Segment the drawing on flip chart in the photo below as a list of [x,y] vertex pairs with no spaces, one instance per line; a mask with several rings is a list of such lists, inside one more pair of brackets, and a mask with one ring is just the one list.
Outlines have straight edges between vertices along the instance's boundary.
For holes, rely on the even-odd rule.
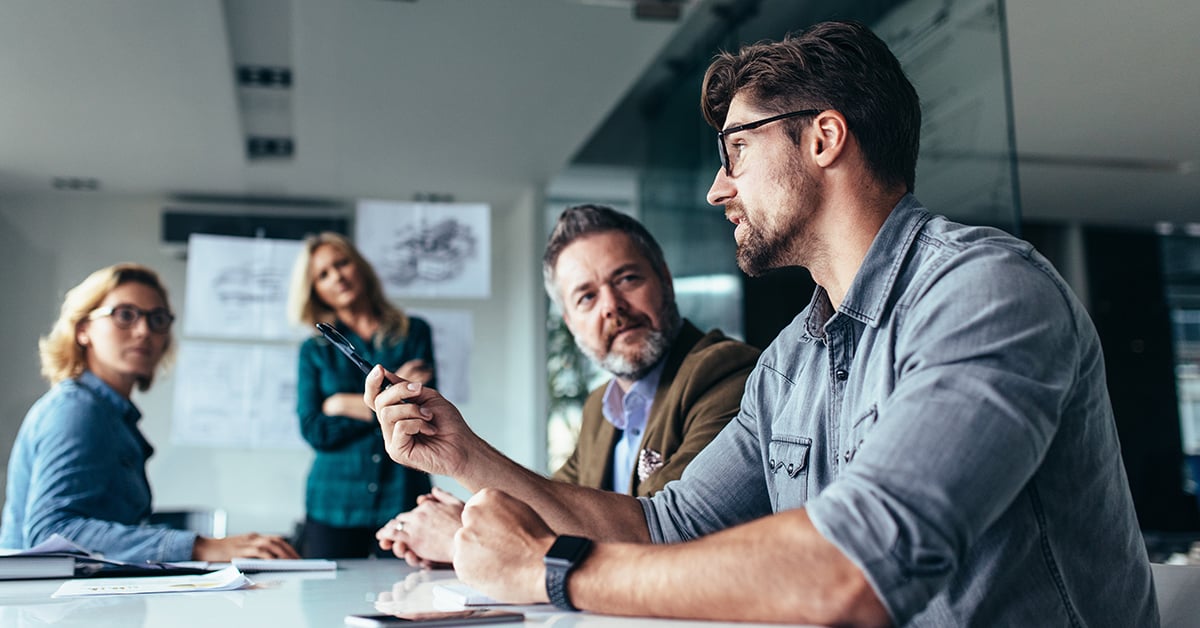
[[189,240],[185,310],[183,324],[185,336],[229,339],[298,341],[307,335],[307,331],[292,326],[287,319],[286,308],[291,269],[303,246],[301,241],[192,234]]
[[223,270],[212,280],[211,291],[221,302],[237,305],[244,305],[259,302],[278,303],[286,300],[288,275],[280,268],[254,268],[234,267]]
[[417,233],[409,235],[401,230],[396,230],[394,242],[386,253],[380,270],[385,280],[400,286],[409,286],[420,281],[437,283],[449,281],[461,276],[477,254],[477,238],[471,225],[451,218],[424,225]]
[[355,242],[361,252],[376,270],[389,297],[486,298],[490,296],[490,208],[483,204],[420,203],[365,200],[359,202],[356,213]]

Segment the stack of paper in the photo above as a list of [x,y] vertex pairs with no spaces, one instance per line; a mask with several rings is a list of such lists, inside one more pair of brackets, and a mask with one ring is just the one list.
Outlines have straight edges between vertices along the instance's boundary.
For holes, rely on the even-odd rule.
[[63,583],[51,597],[66,597],[135,594],[191,592],[198,591],[225,591],[251,587],[253,583],[234,566],[216,572],[195,576],[169,576],[154,578],[102,578],[83,580],[71,580]]

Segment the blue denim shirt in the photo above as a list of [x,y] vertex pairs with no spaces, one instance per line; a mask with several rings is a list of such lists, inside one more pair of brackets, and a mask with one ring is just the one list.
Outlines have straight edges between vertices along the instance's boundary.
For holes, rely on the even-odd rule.
[[819,532],[862,570],[898,626],[1157,626],[1158,616],[1150,568],[1122,465],[1098,337],[1088,315],[1050,264],[1027,243],[995,229],[963,226],[931,215],[911,196],[904,197],[881,228],[838,311],[819,287],[810,304],[770,345],[749,378],[739,414],[674,484],[642,503],[655,542],[679,542],[775,512],[804,507]]
[[85,548],[113,559],[135,562],[190,560],[196,535],[194,533],[141,524],[151,513],[151,492],[144,465],[154,450],[136,426],[141,414],[133,404],[87,370],[77,378],[60,381],[31,407],[20,428],[9,459],[5,504],[0,525],[0,548],[27,549],[58,533]]

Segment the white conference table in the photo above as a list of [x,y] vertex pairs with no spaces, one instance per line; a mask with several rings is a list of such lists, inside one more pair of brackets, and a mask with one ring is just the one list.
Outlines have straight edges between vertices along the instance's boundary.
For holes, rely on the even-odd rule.
[[[223,628],[256,627],[335,628],[342,626],[345,615],[399,611],[455,610],[435,607],[432,590],[435,584],[457,583],[453,571],[424,571],[411,568],[400,560],[340,560],[337,572],[260,573],[247,575],[256,584],[255,588],[221,592],[195,592],[74,598],[51,598],[63,580],[0,581],[0,626],[7,628],[81,627],[162,628]],[[688,627],[748,626],[739,624],[606,616],[589,613],[566,613],[545,605],[526,607],[506,607],[526,613],[526,626],[552,626],[556,628],[603,628],[637,626]]]

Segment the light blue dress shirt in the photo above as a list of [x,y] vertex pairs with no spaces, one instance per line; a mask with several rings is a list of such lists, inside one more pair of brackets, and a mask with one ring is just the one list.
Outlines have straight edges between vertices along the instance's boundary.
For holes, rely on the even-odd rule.
[[1027,243],[993,228],[963,226],[930,214],[911,196],[905,196],[884,223],[836,312],[823,289],[765,351],[748,380],[739,413],[677,480],[652,498],[640,498],[655,542],[680,542],[776,512],[804,508],[817,530],[862,570],[898,626],[1158,626],[1158,617],[1151,571],[1130,496],[1108,394],[1099,339],[1087,313],[1049,262]]
[[151,491],[144,467],[153,450],[136,425],[142,415],[133,404],[88,370],[77,378],[60,382],[33,404],[20,428],[9,459],[5,505],[0,523],[0,548],[26,549],[45,541],[56,532],[88,550],[116,559],[131,562],[191,560],[196,533],[141,524],[151,515]]
[[608,383],[601,411],[606,420],[623,433],[615,445],[612,458],[613,492],[630,494],[632,474],[639,460],[642,438],[666,360],[662,360],[648,374],[638,381],[623,395],[615,378]]

